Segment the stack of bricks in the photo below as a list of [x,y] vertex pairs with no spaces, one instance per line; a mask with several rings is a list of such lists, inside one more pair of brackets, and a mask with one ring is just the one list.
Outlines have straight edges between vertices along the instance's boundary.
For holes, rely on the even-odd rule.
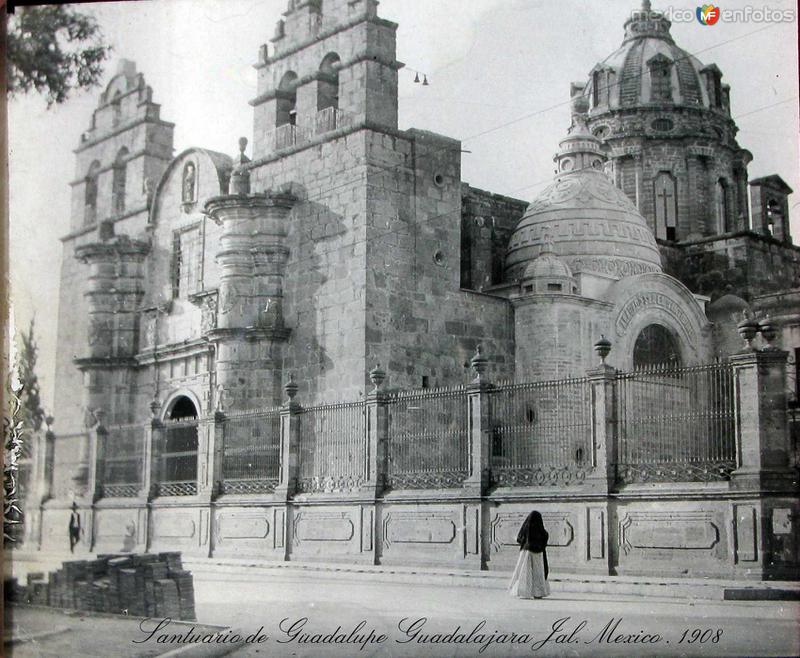
[[60,570],[49,574],[33,573],[28,575],[26,587],[14,587],[14,599],[34,604],[82,610],[147,617],[159,617],[195,621],[194,596],[192,574],[183,570],[179,552],[136,555],[100,555],[97,560],[65,562]]

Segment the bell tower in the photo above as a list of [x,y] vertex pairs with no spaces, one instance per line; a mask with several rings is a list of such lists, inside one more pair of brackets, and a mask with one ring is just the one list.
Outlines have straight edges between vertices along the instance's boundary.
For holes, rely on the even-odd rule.
[[377,0],[290,0],[281,20],[277,23],[271,49],[266,45],[262,46],[256,66],[258,73],[258,96],[250,102],[254,109],[254,160],[305,143],[334,130],[360,124],[385,129],[397,129],[397,72],[403,65],[396,61],[396,24],[377,17]]
[[[116,72],[100,96],[88,129],[83,133],[76,149],[76,179],[71,183],[72,195],[70,233],[62,238],[64,249],[61,266],[56,370],[55,415],[66,433],[81,431],[91,414],[98,409],[104,411],[109,422],[126,422],[125,414],[130,413],[130,362],[137,347],[136,310],[142,294],[142,263],[149,249],[146,241],[140,240],[145,231],[155,186],[172,157],[174,124],[160,119],[160,106],[153,101],[153,91],[132,61],[120,60]],[[84,390],[83,398],[75,393]]]

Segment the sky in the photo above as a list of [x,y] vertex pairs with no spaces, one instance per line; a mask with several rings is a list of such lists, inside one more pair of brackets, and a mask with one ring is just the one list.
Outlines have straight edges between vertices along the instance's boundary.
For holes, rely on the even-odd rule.
[[[639,4],[632,0],[382,0],[378,15],[398,23],[397,58],[408,66],[400,71],[399,128],[419,127],[462,140],[462,179],[474,186],[530,201],[552,180],[552,157],[569,123],[569,83],[587,80],[590,69],[621,45],[624,21]],[[103,87],[115,72],[117,58],[134,60],[160,103],[162,119],[175,122],[175,154],[195,145],[234,155],[240,135],[252,139],[252,110],[247,101],[255,96],[255,63],[260,45],[268,42],[288,0],[141,0],[80,6],[82,11],[95,15],[114,54],[106,66]],[[24,329],[35,314],[39,348],[39,376],[46,408],[52,403],[61,237],[69,230],[70,182],[77,176],[73,151],[88,125],[102,87],[74,96],[63,105],[48,109],[42,99],[33,95],[9,101],[10,276],[14,323]],[[731,89],[732,114],[739,127],[738,142],[753,153],[749,178],[778,173],[793,189],[799,189],[797,23],[725,19],[706,27],[693,18],[696,3],[653,1],[654,10],[677,9],[692,20],[673,21],[672,34],[677,44],[706,64],[717,63]],[[769,7],[774,10],[795,10],[794,0],[726,0],[723,10]],[[794,194],[789,201],[794,235],[800,238],[800,195]],[[428,76],[429,87],[412,82],[416,71]]]

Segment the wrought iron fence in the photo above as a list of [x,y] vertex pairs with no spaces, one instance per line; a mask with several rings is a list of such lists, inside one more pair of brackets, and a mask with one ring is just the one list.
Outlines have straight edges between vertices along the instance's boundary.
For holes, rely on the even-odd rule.
[[736,466],[735,426],[736,420],[733,366],[725,363],[681,368],[655,367],[617,376],[617,479],[622,483],[649,481],[716,480],[727,479]]
[[100,487],[101,497],[134,497],[139,495],[142,485],[144,445],[145,439],[145,426],[138,424],[131,424],[109,427],[106,431]]
[[82,451],[89,439],[87,433],[76,433],[72,434],[55,435],[53,448],[52,483],[52,494],[54,498],[63,499],[72,498],[76,492],[76,484],[73,478],[82,464],[83,455]]
[[387,486],[398,489],[460,487],[469,474],[469,410],[467,388],[459,387],[401,392],[393,394],[388,401],[388,450],[389,456]]
[[492,434],[491,461],[493,482],[502,486],[565,485],[581,483],[590,467],[592,415],[590,382],[587,378],[530,383],[508,384],[491,389],[489,394]]
[[165,421],[161,427],[154,429],[159,435],[155,488],[157,496],[174,496],[195,495],[198,490],[197,484],[198,462],[198,432],[199,424],[197,419]]
[[221,472],[222,476],[221,488],[223,493],[249,493],[272,492],[278,484],[280,468],[280,408],[228,414],[223,421],[223,448]]
[[321,405],[303,409],[300,421],[300,436],[298,448],[299,470],[297,488],[299,492],[342,491],[355,490],[365,482],[367,470],[367,437],[365,417],[365,402],[355,402]]

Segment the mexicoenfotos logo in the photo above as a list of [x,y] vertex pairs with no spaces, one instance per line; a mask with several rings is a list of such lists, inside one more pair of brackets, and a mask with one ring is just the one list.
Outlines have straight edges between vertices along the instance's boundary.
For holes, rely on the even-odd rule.
[[717,23],[720,17],[720,9],[713,5],[708,4],[696,8],[696,14],[697,20],[703,25],[711,26]]

